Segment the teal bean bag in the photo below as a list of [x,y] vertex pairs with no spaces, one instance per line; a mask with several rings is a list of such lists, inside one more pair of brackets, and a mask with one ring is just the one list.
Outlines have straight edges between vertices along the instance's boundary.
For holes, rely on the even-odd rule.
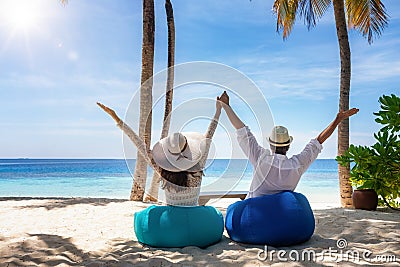
[[224,224],[223,217],[220,211],[213,207],[209,206],[195,206],[191,207],[173,206],[157,206],[153,205],[139,212],[136,212],[134,216],[134,231],[139,242],[154,247],[181,247],[190,246],[207,247],[221,240],[224,229]]

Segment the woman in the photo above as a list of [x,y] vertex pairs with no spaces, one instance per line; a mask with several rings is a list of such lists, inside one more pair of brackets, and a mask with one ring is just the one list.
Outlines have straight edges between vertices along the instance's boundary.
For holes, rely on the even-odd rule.
[[159,168],[162,183],[162,187],[165,191],[167,205],[182,206],[197,206],[198,202],[203,171],[207,159],[212,137],[216,129],[221,112],[222,106],[217,96],[216,107],[216,111],[214,117],[209,126],[207,131],[204,135],[196,132],[190,132],[174,133],[158,141],[154,146],[152,150],[152,156],[156,164]]

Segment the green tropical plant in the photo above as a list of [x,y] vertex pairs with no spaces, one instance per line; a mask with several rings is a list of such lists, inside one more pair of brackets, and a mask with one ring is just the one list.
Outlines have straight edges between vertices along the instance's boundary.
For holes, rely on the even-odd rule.
[[371,146],[360,146],[350,145],[349,149],[342,155],[335,159],[343,166],[353,165],[350,172],[350,180],[353,186],[359,189],[374,189],[377,193],[381,201],[391,208],[396,207],[400,207],[399,196],[400,198],[400,97],[393,95],[388,96],[384,95],[378,99],[382,109],[374,114],[377,118],[374,120],[383,126],[374,136],[376,143]]
[[[340,53],[341,71],[340,78],[339,111],[344,111],[349,109],[350,84],[351,76],[351,54],[348,36],[348,28],[353,28],[361,32],[364,37],[367,37],[369,43],[371,44],[374,38],[380,35],[388,23],[388,16],[384,5],[381,0],[275,0],[273,6],[273,10],[277,17],[277,30],[283,30],[283,38],[286,39],[291,32],[297,17],[303,18],[305,23],[309,29],[315,26],[318,19],[322,17],[326,12],[332,3],[336,27],[336,30]],[[339,165],[338,171],[340,188],[341,202],[343,207],[348,207],[352,205],[351,196],[352,188],[349,182],[349,168],[344,166]],[[338,126],[338,155],[342,155],[345,150],[349,148],[349,120],[345,120]]]

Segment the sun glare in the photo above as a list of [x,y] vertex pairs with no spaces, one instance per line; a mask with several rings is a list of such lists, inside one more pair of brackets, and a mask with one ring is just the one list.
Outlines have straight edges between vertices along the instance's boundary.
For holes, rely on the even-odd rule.
[[2,25],[12,30],[20,30],[27,31],[33,28],[38,27],[38,23],[40,19],[41,12],[40,5],[39,6],[40,1],[26,0],[0,0],[0,12],[1,16],[0,20]]

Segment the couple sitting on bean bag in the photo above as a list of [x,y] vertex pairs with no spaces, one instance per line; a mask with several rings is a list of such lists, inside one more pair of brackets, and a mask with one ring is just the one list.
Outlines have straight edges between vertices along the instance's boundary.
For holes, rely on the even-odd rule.
[[309,142],[300,154],[288,158],[286,154],[293,139],[283,125],[274,127],[269,138],[270,149],[261,147],[249,129],[239,118],[230,106],[228,94],[225,92],[217,99],[215,116],[205,135],[198,133],[175,133],[161,140],[154,145],[152,152],[153,159],[159,168],[163,188],[165,192],[167,206],[152,206],[135,214],[135,232],[139,242],[156,247],[175,247],[194,246],[205,247],[215,243],[221,239],[224,228],[223,216],[220,211],[210,206],[197,206],[200,192],[201,180],[212,136],[216,128],[222,107],[224,109],[237,134],[237,138],[240,146],[254,168],[254,173],[249,192],[245,200],[234,203],[228,207],[225,222],[225,226],[232,240],[239,242],[255,244],[265,244],[275,246],[287,246],[307,241],[312,236],[315,225],[313,214],[307,199],[301,194],[293,192],[303,174],[322,150],[322,144],[333,132],[341,121],[357,113],[359,109],[353,109],[343,112],[339,112],[332,123],[314,139]]

